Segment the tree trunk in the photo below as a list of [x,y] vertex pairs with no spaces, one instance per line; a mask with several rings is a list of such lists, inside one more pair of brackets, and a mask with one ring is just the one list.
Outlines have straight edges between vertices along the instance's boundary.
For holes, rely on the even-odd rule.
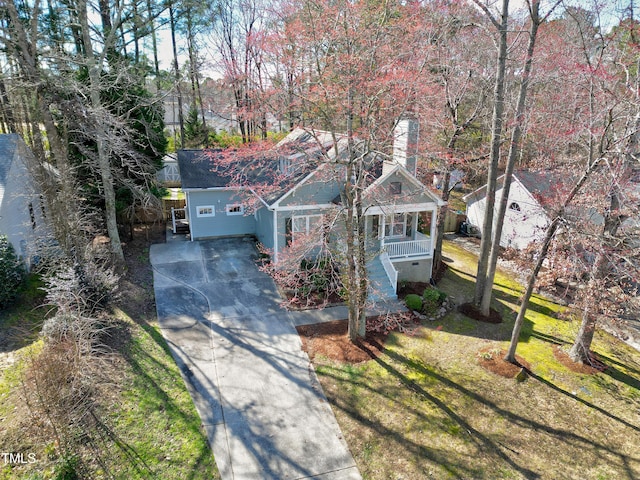
[[140,17],[138,11],[138,0],[134,0],[132,3],[133,14],[132,23],[132,32],[134,43],[134,60],[135,64],[138,64],[140,60],[140,47],[139,45],[140,41],[138,20]]
[[494,91],[494,104],[491,135],[492,139],[488,176],[484,223],[482,229],[482,235],[476,280],[476,286],[474,300],[474,304],[479,307],[484,291],[492,235],[497,174],[502,134],[504,103],[505,77],[507,53],[508,12],[509,0],[503,0],[502,4],[501,21],[499,25],[499,51],[495,86]]
[[522,326],[524,322],[525,315],[534,289],[536,280],[548,252],[549,247],[554,237],[560,222],[560,216],[556,217],[547,230],[542,247],[538,255],[538,259],[535,267],[529,276],[526,290],[520,302],[520,308],[512,332],[509,348],[504,359],[509,362],[515,364],[517,363],[515,358],[516,350]]
[[[366,234],[365,217],[363,211],[362,191],[360,187],[360,182],[357,181],[355,195],[356,224],[357,239],[356,237],[357,247],[356,253],[357,255],[357,272],[358,294],[357,304],[358,306],[358,315],[357,332],[359,337],[365,337],[366,333],[366,305],[368,293],[368,277],[366,267],[366,251],[365,238]],[[362,177],[361,172],[357,172],[357,179]]]
[[157,38],[156,34],[155,23],[153,9],[152,0],[147,0],[147,9],[151,31],[152,46],[154,67],[156,86],[158,93],[160,90],[160,75],[158,54],[157,43]]
[[[434,259],[433,264],[434,272],[438,270],[442,261],[442,249],[446,215],[448,211],[448,205],[442,205],[438,214],[436,228],[436,242],[434,250]],[[449,185],[451,177],[450,169],[447,167],[443,181],[443,189],[441,198],[444,202],[448,201],[450,193]]]
[[178,114],[180,134],[180,148],[184,148],[184,122],[182,100],[182,94],[180,84],[180,75],[179,70],[176,37],[176,25],[173,8],[173,0],[169,4],[170,27],[172,43],[173,55],[174,77],[176,84],[176,89],[178,104]]
[[564,201],[560,210],[548,228],[541,248],[539,252],[536,265],[528,278],[527,287],[521,299],[519,311],[512,332],[511,340],[505,360],[512,363],[516,363],[515,355],[519,337],[529,303],[535,284],[538,275],[546,258],[551,243],[556,233],[567,207],[568,207],[599,163],[599,158],[589,164],[587,169],[573,188]]
[[522,128],[524,121],[527,91],[529,83],[538,28],[540,24],[539,11],[539,2],[535,1],[532,6],[531,12],[531,27],[524,69],[520,86],[517,106],[515,116],[514,128],[511,137],[509,154],[504,178],[502,194],[499,205],[493,232],[487,272],[480,307],[481,314],[488,317],[490,313],[490,306],[492,298],[493,285],[500,248],[501,237],[510,190],[512,176],[520,143]]
[[13,113],[13,109],[7,93],[2,75],[0,75],[0,104],[2,113],[2,121],[4,125],[3,130],[6,133],[16,133],[16,128],[15,121]]
[[569,353],[570,358],[575,362],[580,363],[590,363],[590,350],[595,331],[597,320],[597,313],[593,311],[593,308],[589,300],[596,298],[604,293],[604,291],[601,279],[603,270],[607,262],[605,254],[601,250],[596,253],[596,257],[592,266],[584,302],[583,312],[581,325]]
[[574,343],[569,352],[569,356],[573,362],[580,363],[589,364],[591,360],[590,357],[590,347],[594,336],[597,319],[596,315],[593,314],[588,307],[584,307],[582,322],[575,340]]
[[[124,263],[124,256],[118,230],[116,212],[116,200],[110,161],[110,154],[108,144],[109,132],[105,130],[104,124],[96,121],[96,139],[98,154],[98,168],[100,173],[105,203],[105,218],[107,230],[110,240],[112,252],[117,260]],[[102,101],[100,97],[101,92],[100,83],[100,73],[101,63],[97,63],[94,54],[87,17],[87,7],[86,0],[80,0],[78,12],[80,24],[83,32],[83,37],[86,54],[86,62],[89,73],[89,86],[91,103],[96,112],[103,110]],[[107,42],[105,49],[109,48]]]
[[[347,275],[348,301],[348,333],[349,339],[354,343],[357,339],[359,330],[360,318],[360,311],[358,307],[359,293],[358,271],[357,262],[354,250],[355,245],[354,230],[354,212],[353,208],[354,200],[354,190],[350,180],[348,180],[345,190],[346,204],[346,236],[347,244],[346,248],[347,256]],[[353,165],[349,164],[346,173],[348,179],[353,178],[354,173]]]

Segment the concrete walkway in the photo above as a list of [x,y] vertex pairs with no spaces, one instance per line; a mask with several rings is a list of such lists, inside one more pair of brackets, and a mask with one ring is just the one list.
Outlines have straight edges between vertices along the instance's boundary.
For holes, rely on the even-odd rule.
[[252,240],[240,238],[193,242],[175,242],[153,245],[150,252],[159,322],[164,336],[171,348],[203,422],[219,469],[223,479],[288,479],[355,480],[361,478],[308,358],[293,325],[342,318],[345,313],[338,309],[326,309],[314,315],[305,311],[291,314],[279,307],[280,298],[271,278],[256,269],[257,254]]

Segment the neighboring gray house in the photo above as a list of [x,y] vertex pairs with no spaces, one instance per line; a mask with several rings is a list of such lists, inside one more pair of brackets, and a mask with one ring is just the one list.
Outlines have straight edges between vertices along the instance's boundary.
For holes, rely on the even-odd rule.
[[[340,196],[345,184],[344,167],[337,162],[313,161],[322,149],[329,158],[345,154],[346,139],[339,138],[337,152],[330,133],[317,131],[313,134],[297,128],[276,146],[280,156],[272,161],[270,166],[246,174],[259,177],[276,172],[272,177],[276,187],[263,191],[259,188],[249,190],[259,205],[247,212],[248,189],[234,186],[229,177],[215,167],[212,158],[217,153],[189,150],[178,152],[178,161],[187,202],[187,214],[192,240],[231,235],[254,235],[267,248],[274,252],[274,261],[278,262],[278,255],[297,234],[308,234],[327,215],[340,209]],[[393,160],[370,162],[371,182],[363,194],[366,206],[366,228],[370,235],[367,243],[376,254],[369,265],[371,280],[378,285],[377,291],[384,298],[394,297],[398,280],[429,282],[431,274],[437,211],[443,202],[414,177],[416,164],[417,122],[410,120],[401,120],[396,131]],[[418,227],[421,221],[428,231],[427,235],[420,233]],[[277,186],[278,180],[284,180],[282,189]],[[245,167],[238,163],[236,170]]]
[[28,169],[28,165],[33,165],[35,161],[33,154],[19,135],[15,134],[2,134],[0,138],[0,234],[6,235],[17,253],[29,267],[37,254],[39,242],[44,239],[48,232],[46,224],[46,211],[44,201]]

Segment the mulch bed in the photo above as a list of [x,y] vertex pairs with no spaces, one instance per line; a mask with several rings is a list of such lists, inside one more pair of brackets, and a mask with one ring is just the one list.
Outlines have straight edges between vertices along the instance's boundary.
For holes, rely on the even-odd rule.
[[569,356],[567,352],[559,345],[555,345],[553,348],[554,357],[563,365],[570,370],[577,373],[590,375],[599,373],[607,369],[607,366],[597,357],[595,353],[590,352],[590,364],[586,364],[574,362]]
[[360,363],[377,357],[383,352],[386,335],[375,332],[368,332],[365,338],[360,340],[356,343],[352,343],[347,336],[348,328],[347,319],[323,323],[296,327],[302,341],[302,348],[312,360],[317,354],[343,363]]
[[505,361],[504,358],[507,352],[501,349],[499,351],[492,347],[488,347],[478,351],[478,364],[484,368],[500,376],[507,378],[515,378],[522,368],[525,368],[525,370],[530,371],[530,364],[517,354],[516,359],[518,365]]
[[488,323],[497,324],[502,323],[502,316],[499,312],[492,308],[490,310],[490,314],[488,317],[481,314],[477,307],[471,303],[463,303],[458,308],[459,312],[472,319],[483,322]]
[[[423,282],[400,282],[398,287],[397,294],[399,299],[404,299],[409,294],[415,294],[421,296],[423,295],[425,289],[432,287],[431,283]],[[441,262],[440,266],[437,270],[433,272],[433,281],[437,284],[444,276],[449,266],[445,262]]]
[[323,293],[312,293],[307,298],[299,299],[295,299],[293,293],[289,291],[283,291],[281,288],[280,293],[286,298],[287,304],[287,308],[294,310],[302,310],[327,307],[330,306],[334,306],[344,304],[344,299],[334,292],[327,295]]
[[422,297],[424,290],[431,286],[427,283],[423,282],[400,282],[397,292],[398,298],[403,299],[409,294],[414,294],[418,295]]

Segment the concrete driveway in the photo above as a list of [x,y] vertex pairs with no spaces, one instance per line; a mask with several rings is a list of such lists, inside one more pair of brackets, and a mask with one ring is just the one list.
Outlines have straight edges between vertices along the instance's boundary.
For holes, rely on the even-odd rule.
[[361,478],[307,356],[303,351],[291,315],[279,306],[280,298],[271,277],[258,271],[255,262],[257,255],[253,241],[247,237],[196,242],[169,243],[152,245],[150,255],[154,271],[154,286],[160,327],[182,372],[207,433],[222,479],[295,479],[312,478],[325,480]]

